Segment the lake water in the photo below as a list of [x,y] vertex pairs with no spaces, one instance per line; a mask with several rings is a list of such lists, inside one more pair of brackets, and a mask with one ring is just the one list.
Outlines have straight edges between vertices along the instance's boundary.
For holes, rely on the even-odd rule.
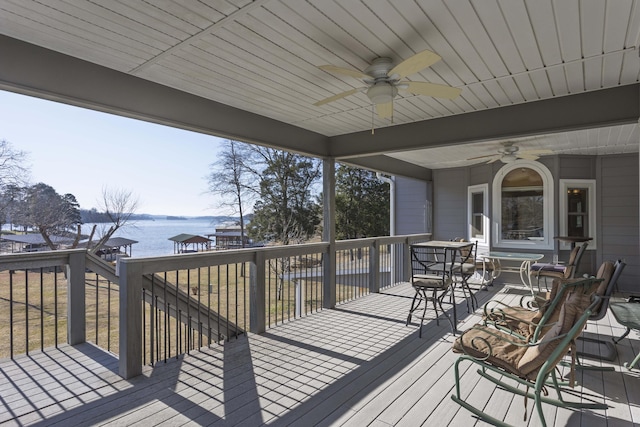
[[[132,245],[132,257],[142,257],[151,256],[170,255],[174,253],[174,242],[167,239],[180,234],[192,234],[204,236],[214,233],[217,223],[215,219],[178,219],[174,220],[158,219],[153,220],[138,220],[117,231],[113,237],[121,237],[138,241],[139,242]],[[89,234],[93,224],[84,224],[82,227],[83,234]],[[99,233],[100,227],[105,224],[99,224],[96,233]]]

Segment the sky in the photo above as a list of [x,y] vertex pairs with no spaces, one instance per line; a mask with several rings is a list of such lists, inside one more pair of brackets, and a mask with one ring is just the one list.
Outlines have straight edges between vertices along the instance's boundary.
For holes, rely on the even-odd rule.
[[207,176],[221,146],[222,139],[210,136],[145,122],[12,93],[0,90],[0,140],[7,140],[14,150],[27,152],[26,166],[31,170],[31,184],[42,182],[52,187],[61,195],[71,193],[76,197],[81,209],[99,208],[103,189],[130,191],[138,200],[137,213],[145,214],[186,216],[221,215],[232,214],[219,208],[215,197],[208,192]]

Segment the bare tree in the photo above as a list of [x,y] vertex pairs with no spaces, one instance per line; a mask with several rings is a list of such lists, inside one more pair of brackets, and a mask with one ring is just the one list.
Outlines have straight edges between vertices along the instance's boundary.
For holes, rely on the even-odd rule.
[[94,225],[89,238],[88,247],[90,252],[94,253],[98,251],[102,245],[106,243],[117,230],[128,225],[131,216],[135,214],[138,207],[139,199],[135,197],[131,191],[122,189],[114,189],[102,188],[102,198],[99,202],[99,209],[103,211],[108,217],[110,221],[110,225],[108,230],[103,230],[99,233],[101,236],[94,246],[90,245],[96,230],[96,225]]
[[220,197],[219,206],[228,208],[234,213],[239,214],[241,241],[242,247],[245,247],[245,221],[244,217],[246,204],[255,199],[257,177],[249,167],[253,154],[246,144],[231,140],[226,140],[224,149],[220,153],[217,161],[211,164],[212,171],[207,177],[209,188],[209,192]]

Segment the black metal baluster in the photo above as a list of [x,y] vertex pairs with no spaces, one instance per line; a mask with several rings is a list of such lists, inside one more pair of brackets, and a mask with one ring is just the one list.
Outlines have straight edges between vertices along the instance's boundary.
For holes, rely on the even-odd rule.
[[229,305],[229,297],[230,293],[229,288],[229,264],[226,264],[225,272],[226,288],[226,308],[225,312],[226,322],[226,333],[227,341],[230,337],[230,332],[229,325],[230,317],[229,312],[230,314]]
[[169,316],[170,308],[170,304],[167,297],[167,272],[165,271],[163,275],[165,286],[164,292],[165,300],[165,339],[164,346],[165,350],[164,359],[165,363],[166,363],[170,353],[171,349],[170,338],[171,340],[170,325],[170,320]]
[[185,333],[185,337],[186,353],[189,354],[192,345],[191,338],[191,309],[190,311],[191,303],[191,282],[190,278],[191,274],[191,270],[189,268],[187,271],[187,300],[186,298],[187,306],[187,320]]
[[181,336],[180,321],[181,311],[179,307],[179,299],[178,295],[179,291],[179,271],[176,271],[175,288],[175,294],[176,304],[175,308],[176,324],[176,359],[178,359],[181,349]]
[[13,279],[14,271],[10,269],[9,274],[9,312],[10,323],[9,321],[10,326],[9,330],[10,340],[10,358],[13,359],[14,355],[14,344],[13,323],[14,325],[13,316],[13,311],[14,313],[13,307],[14,303],[13,298]]
[[201,309],[201,267],[199,267],[197,271],[198,303],[197,305],[198,309],[197,313],[198,335],[198,348],[202,348],[202,332]]
[[29,285],[28,274],[28,270],[25,270],[25,328],[26,350],[26,354],[29,355],[29,304],[28,291]]
[[235,290],[235,336],[237,339],[238,335],[238,325],[239,321],[238,316],[238,296],[239,298],[238,289],[238,263],[234,264],[235,274],[234,286]]
[[42,352],[44,349],[44,268],[41,267],[40,270],[40,348]]
[[217,343],[219,343],[221,338],[220,330],[221,330],[220,320],[221,312],[220,313],[221,307],[221,302],[220,297],[221,291],[220,287],[221,285],[220,281],[221,273],[221,267],[219,264],[217,267],[217,292],[216,296],[217,300],[217,328],[218,332]]
[[58,268],[56,265],[54,268],[54,333],[55,347],[58,348]]
[[99,306],[98,302],[99,276],[97,273],[95,276],[95,332],[95,344],[99,346],[99,312],[98,308]]
[[142,345],[143,361],[143,365],[146,365],[146,329],[145,303],[146,289],[142,287],[142,298],[141,302],[142,306],[142,338],[143,342]]
[[111,344],[111,313],[112,315],[111,306],[111,281],[107,279],[107,336],[107,350],[111,352],[110,342]]
[[154,334],[155,326],[154,322],[155,318],[154,314],[155,290],[155,274],[151,274],[151,293],[149,319],[149,335],[150,345],[149,349],[150,353],[150,363],[153,367],[155,360],[154,356],[155,338]]
[[210,346],[212,341],[211,338],[211,295],[212,291],[211,274],[211,266],[208,266],[207,269],[207,320],[208,342],[207,346]]

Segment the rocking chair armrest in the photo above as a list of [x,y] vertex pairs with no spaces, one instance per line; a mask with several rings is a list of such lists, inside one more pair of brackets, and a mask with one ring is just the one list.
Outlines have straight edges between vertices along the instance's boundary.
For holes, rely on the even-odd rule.
[[475,325],[464,332],[458,337],[456,341],[462,343],[465,339],[465,335],[474,333],[474,331],[480,331],[484,336],[479,335],[469,339],[469,345],[479,353],[484,353],[484,356],[475,355],[470,353],[465,345],[461,345],[460,349],[465,356],[478,361],[483,361],[496,356],[497,350],[495,350],[490,341],[491,337],[498,341],[521,348],[528,348],[533,344],[514,336],[505,334],[498,330],[495,331],[481,325]]
[[[514,323],[518,323],[520,325],[527,325],[532,330],[536,329],[542,324],[518,316],[500,309],[495,308],[491,310],[490,316],[484,316],[483,322],[485,325],[490,324],[496,326],[500,325],[500,329],[504,330],[507,329],[512,333],[520,333],[512,328]],[[541,326],[545,328],[553,326],[558,322],[548,322]]]
[[[510,306],[498,300],[488,300],[483,307],[483,315],[486,317],[490,315],[495,310],[502,310],[496,306],[501,306],[505,308],[511,307]],[[492,304],[497,307],[492,307],[491,306]]]
[[[547,299],[538,295],[532,295],[524,295],[520,298],[519,303],[520,307],[529,309],[534,310],[538,310],[547,300]],[[526,300],[529,299],[531,300]]]

